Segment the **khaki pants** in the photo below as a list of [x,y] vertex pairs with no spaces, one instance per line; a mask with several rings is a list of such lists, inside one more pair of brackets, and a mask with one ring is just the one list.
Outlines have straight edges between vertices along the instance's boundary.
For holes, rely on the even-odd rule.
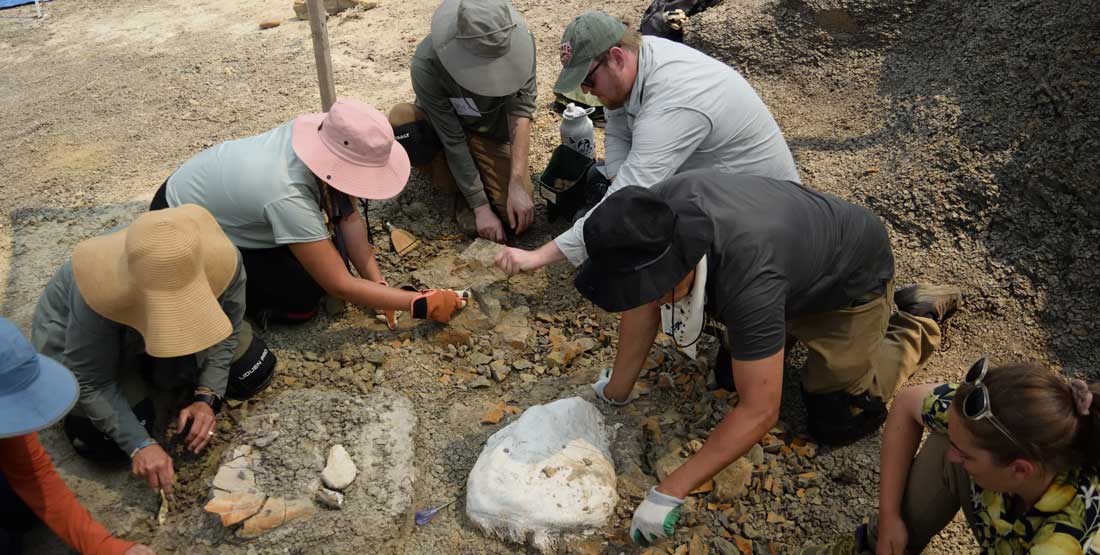
[[[469,150],[481,177],[485,192],[493,209],[506,227],[508,226],[507,211],[508,192],[511,172],[511,144],[501,143],[480,135],[467,134],[467,143]],[[429,164],[415,167],[426,175],[437,189],[446,193],[459,193],[455,180],[449,168],[444,151],[440,149]],[[401,103],[394,106],[389,113],[389,123],[394,127],[427,119],[424,113],[412,103]],[[533,197],[533,185],[529,176],[525,174],[523,181],[528,194]]]
[[[902,517],[908,530],[908,540],[907,553],[920,553],[933,537],[949,524],[961,507],[972,529],[979,523],[970,500],[970,478],[961,465],[950,463],[946,455],[950,444],[946,435],[932,432],[923,444],[910,469],[902,502]],[[877,543],[878,523],[876,514],[871,520],[868,530],[868,544],[873,551]]]
[[806,393],[823,394],[843,391],[852,395],[869,394],[885,402],[891,400],[899,386],[924,365],[940,343],[941,335],[939,326],[934,320],[901,312],[892,313],[893,281],[886,284],[885,295],[874,297],[857,306],[802,317],[788,323],[788,332],[809,348],[808,360],[802,371],[803,388]]

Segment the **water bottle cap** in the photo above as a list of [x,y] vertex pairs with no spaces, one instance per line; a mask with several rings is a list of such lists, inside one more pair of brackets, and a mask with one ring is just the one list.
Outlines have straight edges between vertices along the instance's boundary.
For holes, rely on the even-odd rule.
[[593,112],[595,108],[582,108],[571,102],[569,102],[562,114],[565,119],[570,120],[585,117]]

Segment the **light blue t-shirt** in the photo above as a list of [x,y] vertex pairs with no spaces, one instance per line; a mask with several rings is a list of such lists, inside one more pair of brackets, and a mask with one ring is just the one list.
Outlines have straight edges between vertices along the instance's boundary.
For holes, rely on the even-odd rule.
[[222,143],[203,151],[186,162],[169,178],[166,193],[167,203],[173,207],[190,203],[199,205],[210,211],[231,241],[239,248],[261,249],[328,239],[329,235],[321,208],[321,192],[314,175],[295,153],[292,144],[293,120],[260,135]]

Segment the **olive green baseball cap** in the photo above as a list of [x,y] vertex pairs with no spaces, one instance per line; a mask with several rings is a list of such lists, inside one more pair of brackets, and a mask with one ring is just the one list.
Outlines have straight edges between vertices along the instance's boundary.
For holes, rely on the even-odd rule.
[[566,28],[562,37],[560,58],[563,68],[554,87],[555,92],[564,94],[577,89],[587,74],[591,61],[607,51],[619,41],[626,31],[626,26],[618,19],[602,11],[592,10],[583,13],[574,19]]

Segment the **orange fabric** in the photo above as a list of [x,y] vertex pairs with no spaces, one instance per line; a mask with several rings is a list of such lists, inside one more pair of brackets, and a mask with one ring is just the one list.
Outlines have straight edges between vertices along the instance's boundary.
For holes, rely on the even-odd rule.
[[13,489],[32,511],[53,531],[73,549],[85,555],[121,555],[135,544],[113,537],[79,502],[61,478],[39,440],[37,433],[33,433],[0,440],[0,470]]

